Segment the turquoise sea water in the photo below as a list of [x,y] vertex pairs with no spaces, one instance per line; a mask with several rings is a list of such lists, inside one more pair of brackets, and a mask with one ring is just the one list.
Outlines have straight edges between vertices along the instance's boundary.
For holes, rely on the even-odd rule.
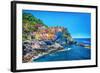
[[[78,60],[86,60],[91,59],[91,49],[82,47],[80,46],[73,45],[71,46],[67,48],[66,48],[65,47],[65,51],[61,51],[54,53],[43,56],[35,60],[35,62],[42,62],[55,61],[65,61]],[[84,38],[80,38],[82,39],[75,39],[76,41],[81,42],[85,44],[91,45],[90,41],[91,43],[90,39]],[[66,50],[67,49],[70,48],[70,50]]]

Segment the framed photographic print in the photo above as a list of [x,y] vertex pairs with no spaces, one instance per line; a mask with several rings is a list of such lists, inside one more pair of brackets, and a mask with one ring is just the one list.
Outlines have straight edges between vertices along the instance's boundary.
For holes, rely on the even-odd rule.
[[97,6],[80,5],[62,4],[50,3],[32,2],[16,1],[12,1],[11,4],[11,72],[30,71],[48,70],[59,69],[79,68],[90,67],[97,67]]

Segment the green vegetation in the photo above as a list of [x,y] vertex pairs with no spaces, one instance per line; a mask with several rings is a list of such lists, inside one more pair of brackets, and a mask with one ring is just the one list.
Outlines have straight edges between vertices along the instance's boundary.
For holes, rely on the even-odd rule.
[[43,23],[42,20],[38,19],[34,16],[31,14],[27,13],[23,13],[22,20],[23,26],[23,30],[22,28],[23,32],[23,40],[30,40],[31,36],[30,33],[34,31],[37,31],[38,30],[38,26],[45,26],[47,29],[48,26]]
[[65,28],[63,32],[64,34],[62,35],[70,41],[73,41],[73,39],[67,28]]

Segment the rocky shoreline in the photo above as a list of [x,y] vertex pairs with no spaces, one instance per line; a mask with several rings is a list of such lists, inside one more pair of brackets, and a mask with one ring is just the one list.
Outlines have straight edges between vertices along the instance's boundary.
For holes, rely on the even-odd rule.
[[91,45],[89,45],[82,43],[77,42],[77,43],[74,45],[79,46],[89,49],[91,48]]
[[86,45],[82,43],[80,43],[76,41],[74,41],[74,40],[71,36],[71,35],[68,30],[69,29],[60,26],[50,27],[49,27],[42,22],[42,20],[38,19],[34,16],[31,14],[23,13],[23,26],[22,39],[23,43],[22,44],[23,55],[22,56],[22,61],[23,63],[32,62],[37,59],[45,55],[46,55],[57,52],[64,51],[67,46],[67,50],[71,50],[68,47],[72,45],[81,46],[81,47],[90,48],[90,45]]
[[[48,40],[48,42],[46,41],[47,42],[34,40],[33,41],[29,41],[23,42],[23,63],[32,62],[41,57],[46,55],[58,52],[63,51],[65,51],[64,46],[74,45],[79,46],[86,48],[90,48],[90,45],[85,45],[85,44],[73,41],[73,43],[69,44],[65,44],[63,43],[59,44],[59,42],[55,41],[57,42],[55,42]],[[33,43],[37,43],[35,47],[35,44],[31,44]],[[68,49],[68,47],[67,47],[67,51]]]
[[[27,49],[27,53],[23,56],[23,63],[29,62],[33,62],[33,60],[37,59],[42,56],[49,54],[54,53],[58,51],[65,49],[64,48],[56,43],[56,44],[51,45],[53,46],[48,46],[49,49],[45,50],[47,49],[37,49],[29,48],[31,49],[28,48],[30,52],[29,53]],[[24,51],[25,53],[25,50]]]

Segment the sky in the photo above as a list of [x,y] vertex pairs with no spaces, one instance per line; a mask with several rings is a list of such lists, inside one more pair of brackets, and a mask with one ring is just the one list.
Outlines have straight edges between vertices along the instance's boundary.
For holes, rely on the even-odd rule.
[[61,26],[67,28],[69,32],[73,38],[90,38],[91,36],[91,14],[89,13],[84,13],[80,12],[82,13],[78,12],[61,12],[47,11],[43,11],[29,10],[23,10],[23,12],[27,13],[31,13],[33,15],[37,18],[42,20],[44,23],[45,24],[51,27],[56,26]]

